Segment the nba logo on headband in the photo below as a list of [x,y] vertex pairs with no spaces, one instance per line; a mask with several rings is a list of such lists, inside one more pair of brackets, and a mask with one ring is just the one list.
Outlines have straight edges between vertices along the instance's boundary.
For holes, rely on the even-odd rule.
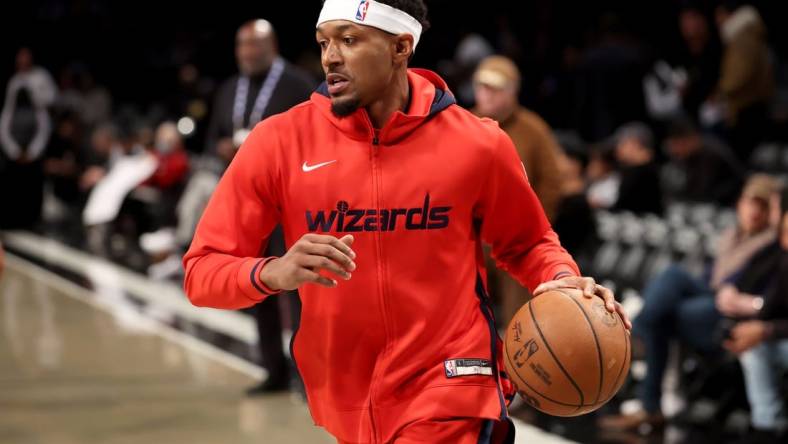
[[367,0],[361,0],[361,2],[360,2],[357,10],[356,19],[360,21],[364,21],[366,17],[368,8],[369,6],[369,1]]

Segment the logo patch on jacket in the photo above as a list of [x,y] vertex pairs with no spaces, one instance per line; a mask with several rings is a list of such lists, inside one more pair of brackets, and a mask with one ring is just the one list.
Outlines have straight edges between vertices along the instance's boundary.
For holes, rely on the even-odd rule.
[[347,201],[338,201],[335,210],[306,211],[306,221],[308,232],[355,232],[394,231],[403,225],[406,230],[429,230],[446,228],[449,224],[449,213],[452,207],[448,206],[431,206],[429,194],[426,194],[422,207],[410,208],[373,209],[352,209]]
[[452,359],[444,361],[444,366],[446,377],[451,378],[462,376],[481,375],[492,376],[493,374],[491,362],[485,359]]

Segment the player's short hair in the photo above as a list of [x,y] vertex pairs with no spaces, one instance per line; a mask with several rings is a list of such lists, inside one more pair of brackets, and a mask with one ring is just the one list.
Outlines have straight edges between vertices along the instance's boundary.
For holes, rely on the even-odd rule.
[[422,33],[431,27],[427,17],[428,11],[424,0],[375,0],[379,2],[400,10],[406,13],[418,21],[422,26]]

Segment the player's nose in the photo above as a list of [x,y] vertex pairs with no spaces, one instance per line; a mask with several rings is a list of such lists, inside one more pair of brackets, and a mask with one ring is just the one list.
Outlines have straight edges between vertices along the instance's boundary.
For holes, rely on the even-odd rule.
[[341,53],[336,45],[329,43],[328,47],[322,52],[321,60],[323,67],[328,69],[329,71],[333,68],[342,64],[343,60]]

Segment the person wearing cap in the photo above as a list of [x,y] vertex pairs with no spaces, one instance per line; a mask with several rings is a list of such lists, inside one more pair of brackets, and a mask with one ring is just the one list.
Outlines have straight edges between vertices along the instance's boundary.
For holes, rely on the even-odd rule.
[[719,355],[722,351],[720,329],[724,327],[726,317],[732,320],[754,316],[763,304],[762,296],[773,282],[779,257],[775,222],[770,215],[770,203],[781,188],[779,182],[768,175],[756,174],[749,178],[737,203],[737,224],[720,235],[709,281],[698,279],[681,266],[673,265],[651,280],[643,290],[644,306],[634,322],[633,337],[642,342],[647,369],[639,396],[643,409],[631,413],[620,415],[610,415],[600,418],[599,425],[604,429],[620,431],[638,430],[642,425],[661,426],[665,420],[661,412],[662,380],[667,366],[669,345],[677,340],[704,356]]
[[[342,443],[397,443],[432,442],[464,444],[513,442],[513,431],[506,407],[515,389],[503,372],[503,359],[486,290],[481,245],[484,239],[501,265],[537,294],[560,287],[579,288],[588,298],[601,297],[608,311],[620,313],[626,326],[629,322],[610,290],[581,275],[573,259],[561,246],[528,182],[510,138],[492,121],[480,119],[457,105],[444,80],[429,70],[408,68],[427,22],[424,0],[325,0],[314,32],[326,78],[307,102],[257,124],[240,148],[204,212],[190,249],[184,257],[186,293],[194,305],[228,309],[246,307],[297,287],[302,301],[301,324],[292,341],[291,354],[303,379],[312,418]],[[263,253],[273,227],[281,222],[288,251],[280,257],[265,257]]]
[[[487,117],[497,121],[501,127],[511,139],[526,170],[528,179],[548,218],[551,222],[561,198],[562,177],[559,171],[558,160],[559,148],[550,128],[544,120],[535,113],[521,106],[518,102],[521,78],[519,70],[511,60],[503,56],[489,56],[481,61],[473,76],[475,106],[472,111],[480,117]],[[488,272],[490,280],[491,295],[501,303],[501,325],[506,325],[529,296],[528,292],[505,272],[496,268],[493,260],[488,260]]]
[[520,91],[521,75],[514,62],[503,56],[491,56],[484,59],[479,65],[473,77],[474,82],[475,102],[474,113],[482,117],[487,117],[497,121],[511,139],[526,170],[529,181],[550,220],[551,221],[560,198],[561,178],[558,166],[559,147],[548,124],[537,114],[519,105],[518,96]]

